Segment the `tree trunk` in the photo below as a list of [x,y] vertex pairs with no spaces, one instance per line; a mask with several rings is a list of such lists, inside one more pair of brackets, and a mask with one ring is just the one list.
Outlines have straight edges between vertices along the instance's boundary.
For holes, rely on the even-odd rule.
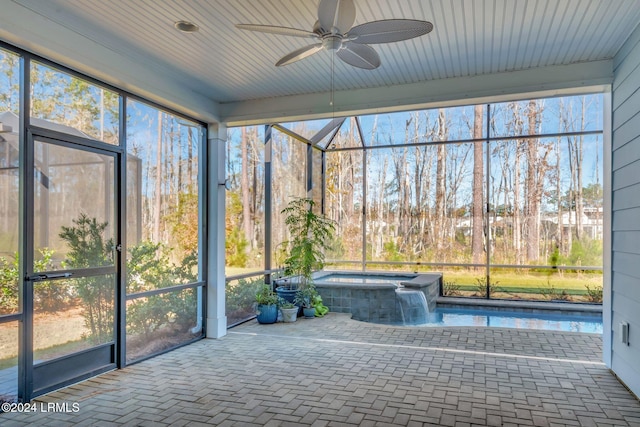
[[[583,221],[584,209],[583,186],[583,169],[582,169],[584,153],[584,135],[577,136],[576,159],[576,193],[576,236],[579,241],[583,236],[583,228],[584,226]],[[581,101],[581,112],[580,125],[581,123],[580,131],[585,131],[585,108],[586,110],[584,96]]]
[[[472,243],[471,247],[473,263],[478,264],[482,261],[483,247],[483,237],[484,233],[483,226],[483,165],[483,143],[479,141],[474,143],[473,185],[472,226]],[[482,105],[475,105],[474,110],[473,138],[476,139],[482,138],[482,133],[483,127],[482,123],[483,115],[483,109]]]
[[557,227],[555,235],[555,244],[559,253],[564,253],[563,242],[563,202],[561,180],[561,159],[560,138],[558,138],[555,145],[556,157],[556,175],[557,213]]
[[193,191],[193,163],[194,165],[193,150],[194,140],[193,133],[196,130],[192,127],[188,127],[188,140],[187,163],[187,184],[189,191]]
[[513,244],[515,251],[515,264],[523,264],[522,240],[523,228],[522,230],[521,189],[521,153],[520,142],[517,142],[515,147],[514,174],[514,184],[513,229]]
[[[527,253],[527,260],[530,262],[538,261],[540,249],[540,211],[542,188],[544,181],[544,168],[543,159],[540,159],[538,154],[539,144],[539,139],[535,138],[529,138],[527,142],[527,182],[527,214],[526,219],[527,237],[526,241]],[[528,105],[528,109],[527,113],[529,134],[533,135],[537,134],[537,127],[539,111],[538,106],[535,100],[531,100]]]
[[[436,249],[438,254],[438,258],[441,258],[443,243],[443,233],[445,214],[445,197],[446,189],[445,185],[446,167],[446,148],[445,144],[439,144],[437,147],[436,172],[435,220],[434,229]],[[445,113],[443,109],[439,109],[438,118],[438,141],[447,141],[447,133]]]
[[160,242],[160,227],[161,217],[162,195],[162,181],[163,177],[162,162],[162,154],[163,146],[162,142],[163,124],[163,113],[158,110],[157,127],[157,142],[156,165],[156,173],[154,207],[154,215],[153,242]]
[[[526,237],[526,252],[528,261],[537,261],[539,250],[539,236],[538,219],[539,209],[538,198],[536,192],[537,187],[535,179],[536,176],[535,169],[537,157],[536,153],[537,143],[537,139],[529,139],[527,142],[527,175],[526,179],[527,195],[526,228],[527,232]],[[530,110],[529,115],[529,126],[535,118]]]
[[[251,237],[251,209],[250,196],[249,175],[249,169],[248,150],[249,142],[246,127],[241,127],[241,138],[240,142],[241,148],[241,181],[240,185],[241,189],[242,209],[242,227],[244,235],[248,242],[253,243]],[[251,245],[247,245],[246,249],[247,253],[249,252]]]

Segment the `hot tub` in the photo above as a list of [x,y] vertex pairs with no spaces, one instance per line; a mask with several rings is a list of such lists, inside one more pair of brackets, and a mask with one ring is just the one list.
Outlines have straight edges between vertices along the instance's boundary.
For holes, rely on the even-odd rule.
[[[423,274],[391,272],[332,271],[322,271],[314,274],[314,283],[325,304],[331,311],[338,312],[351,313],[353,319],[370,322],[383,323],[404,323],[414,319],[424,313],[435,310],[435,305],[442,279],[442,275],[438,273]],[[408,306],[406,302],[415,298],[408,298],[413,291],[423,293],[426,307],[420,307]]]

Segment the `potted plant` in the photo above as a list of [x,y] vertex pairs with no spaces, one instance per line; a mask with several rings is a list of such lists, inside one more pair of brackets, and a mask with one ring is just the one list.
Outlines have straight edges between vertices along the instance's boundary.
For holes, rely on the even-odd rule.
[[314,212],[315,201],[308,198],[293,198],[281,212],[285,217],[285,224],[289,230],[290,240],[286,242],[287,254],[284,263],[284,273],[287,277],[278,281],[276,291],[280,297],[290,302],[294,301],[297,292],[312,284],[312,275],[314,271],[323,269],[325,260],[325,251],[329,249],[335,230],[335,222],[323,215]]
[[299,288],[296,292],[294,301],[296,305],[300,306],[303,310],[303,314],[305,318],[315,318],[315,307],[313,306],[313,302],[315,298],[318,294],[313,284],[307,283],[305,287]]
[[282,318],[283,322],[288,323],[295,322],[298,315],[299,307],[292,302],[287,301],[279,297],[279,303],[278,303],[280,310],[282,314]]
[[276,293],[272,289],[271,285],[264,284],[259,287],[255,297],[256,307],[256,317],[258,322],[262,324],[269,324],[277,322],[278,308],[278,298]]

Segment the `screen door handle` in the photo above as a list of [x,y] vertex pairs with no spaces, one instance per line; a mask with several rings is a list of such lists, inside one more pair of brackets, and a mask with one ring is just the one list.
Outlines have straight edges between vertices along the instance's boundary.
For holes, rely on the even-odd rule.
[[38,274],[26,277],[26,280],[34,282],[38,281],[49,280],[55,279],[68,278],[72,276],[72,273],[68,272],[64,272],[66,273],[58,273]]

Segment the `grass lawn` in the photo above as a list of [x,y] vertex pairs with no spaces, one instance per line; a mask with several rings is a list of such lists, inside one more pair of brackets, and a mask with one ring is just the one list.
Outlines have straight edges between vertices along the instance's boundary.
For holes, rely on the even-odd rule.
[[[506,293],[539,294],[543,292],[564,291],[570,295],[588,295],[587,286],[592,289],[602,286],[603,275],[599,273],[590,273],[563,271],[536,272],[530,269],[524,269],[520,271],[506,270],[492,271],[491,281],[496,291]],[[474,271],[466,269],[440,269],[430,270],[420,267],[420,271],[435,271],[443,273],[443,280],[453,284],[465,291],[474,291],[485,282],[484,270]],[[261,270],[257,268],[226,267],[227,276],[243,274]],[[373,266],[371,270],[386,271],[393,270],[387,265]],[[403,271],[413,271],[415,266],[405,266]],[[330,269],[334,269],[338,266],[329,266]]]
[[[491,274],[491,281],[494,286],[500,290],[507,292],[532,293],[538,293],[540,289],[545,290],[555,289],[560,291],[565,290],[568,294],[583,295],[587,293],[587,286],[593,288],[602,286],[602,274],[582,273],[556,272],[551,274],[530,272],[517,273],[515,272],[499,272]],[[478,273],[466,271],[446,271],[443,275],[444,282],[451,282],[470,290],[478,287],[479,283],[484,283],[485,279],[482,272]]]

